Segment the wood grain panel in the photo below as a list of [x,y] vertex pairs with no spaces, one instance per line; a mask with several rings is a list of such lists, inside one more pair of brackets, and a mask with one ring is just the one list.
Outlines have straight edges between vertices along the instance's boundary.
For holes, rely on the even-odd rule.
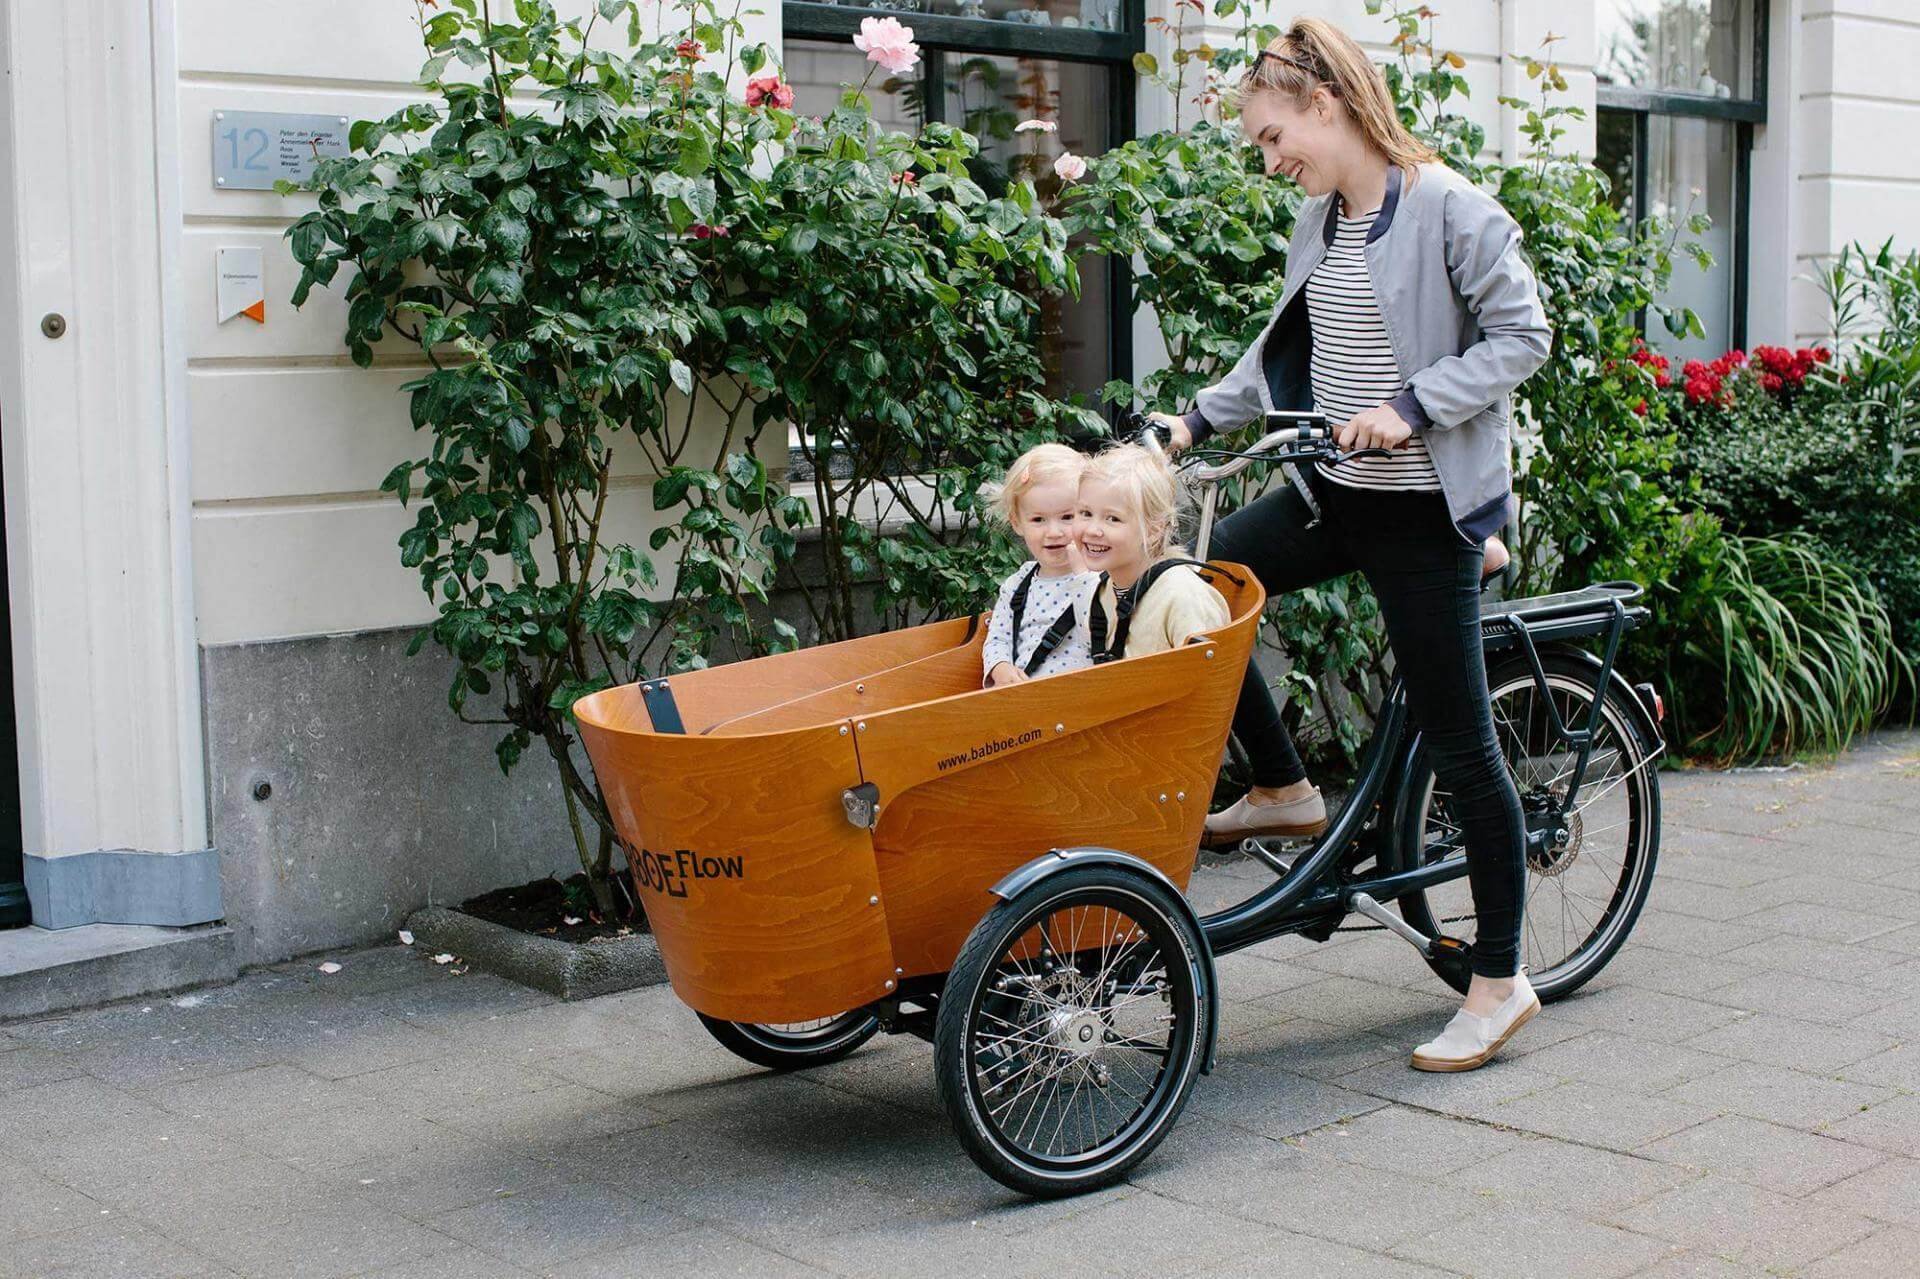
[[873,714],[857,737],[864,777],[879,786],[882,809],[874,838],[896,958],[909,975],[946,971],[969,931],[994,903],[989,888],[1005,873],[1054,847],[1097,843],[1141,856],[1185,887],[1264,597],[1249,575],[1246,587],[1225,589],[1235,620],[1210,642],[1041,680]]
[[677,995],[695,1010],[734,1021],[788,1022],[832,1015],[884,996],[895,973],[870,833],[847,822],[840,793],[860,780],[852,739],[833,725],[754,737],[702,737],[616,731],[597,721],[585,698],[576,708],[581,728]]
[[[883,671],[895,668],[964,643],[975,618],[957,619],[690,672],[668,679],[688,734],[719,733],[726,722]],[[651,726],[637,684],[600,691],[575,705],[613,731],[650,730]]]
[[837,722],[979,690],[983,673],[981,651],[986,633],[983,625],[970,642],[885,670],[875,671],[835,687],[731,720],[711,730],[717,733],[768,732],[830,721]]

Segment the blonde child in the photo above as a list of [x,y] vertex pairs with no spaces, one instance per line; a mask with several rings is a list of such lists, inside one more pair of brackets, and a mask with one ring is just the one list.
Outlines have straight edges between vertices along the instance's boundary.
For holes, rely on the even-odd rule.
[[1024,454],[1011,465],[996,497],[996,511],[1022,538],[1032,559],[1000,585],[983,650],[984,683],[991,688],[1090,666],[1093,661],[1087,606],[1098,576],[1087,570],[1074,535],[1081,477],[1090,463],[1083,455],[1061,444],[1042,444]]
[[1164,460],[1136,444],[1110,447],[1093,460],[1082,479],[1076,533],[1088,567],[1103,574],[1094,602],[1095,662],[1162,652],[1183,644],[1191,636],[1225,627],[1232,620],[1225,599],[1190,564],[1174,563],[1157,570],[1153,566],[1179,556],[1172,541],[1180,494],[1175,476]]

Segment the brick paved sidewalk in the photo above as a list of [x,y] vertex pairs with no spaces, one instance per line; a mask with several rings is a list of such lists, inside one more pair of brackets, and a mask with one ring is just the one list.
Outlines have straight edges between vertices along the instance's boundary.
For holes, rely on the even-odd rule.
[[1451,1001],[1405,945],[1375,933],[1274,944],[1224,960],[1221,1068],[1200,1082],[1175,1134],[1127,1186],[1075,1201],[1037,1205],[1011,1198],[964,1159],[938,1111],[926,1045],[887,1039],[808,1077],[766,1076],[717,1047],[665,988],[569,1006],[481,974],[456,975],[399,945],[342,954],[331,976],[310,960],[248,975],[234,986],[0,1028],[0,1276],[448,1276],[777,1274],[1585,1276],[1920,1275],[1920,734],[1881,736],[1828,769],[1667,776],[1666,842],[1649,909],[1625,952],[1586,991],[1543,1012],[1495,1065],[1469,1076],[1421,1075],[1404,1065],[1408,1048],[1442,1024]]

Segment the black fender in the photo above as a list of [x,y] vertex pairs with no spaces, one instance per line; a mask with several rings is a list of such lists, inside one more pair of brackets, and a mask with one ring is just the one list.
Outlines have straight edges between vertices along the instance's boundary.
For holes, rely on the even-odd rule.
[[[1392,779],[1393,801],[1388,810],[1391,816],[1392,843],[1399,862],[1406,862],[1409,855],[1402,838],[1415,786],[1422,779],[1417,775],[1424,760],[1424,735],[1415,728],[1395,761]],[[1664,735],[1640,692],[1626,679],[1617,664],[1610,674],[1609,686],[1627,712],[1634,725],[1657,754],[1665,746]],[[1603,664],[1601,659],[1585,648],[1572,644],[1554,644],[1541,648],[1542,660],[1550,655],[1566,658],[1584,666],[1596,678]],[[1493,668],[1506,664],[1506,654],[1489,664],[1489,684]],[[1516,653],[1514,657],[1521,669],[1531,671],[1525,660]],[[1411,864],[1397,866],[1399,870],[1414,869]]]
[[1185,895],[1161,870],[1139,857],[1121,851],[1097,846],[1080,846],[1063,849],[1055,849],[1016,868],[992,886],[991,893],[1007,902],[1046,880],[1068,870],[1090,866],[1109,866],[1142,876],[1167,887],[1199,940],[1199,958],[1205,993],[1201,1072],[1210,1075],[1215,1065],[1218,1028],[1219,983],[1210,941],[1200,918]]

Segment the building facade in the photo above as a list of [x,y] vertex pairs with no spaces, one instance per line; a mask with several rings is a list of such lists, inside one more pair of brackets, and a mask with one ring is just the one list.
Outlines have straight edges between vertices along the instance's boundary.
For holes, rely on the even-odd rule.
[[[0,49],[8,71],[0,133],[0,444],[17,770],[0,781],[0,827],[10,782],[18,785],[17,846],[0,853],[0,916],[28,897],[39,930],[15,935],[13,954],[72,929],[114,924],[218,931],[223,964],[263,962],[388,934],[412,909],[570,867],[573,855],[551,766],[535,755],[503,779],[486,730],[460,726],[445,709],[446,667],[401,650],[433,609],[394,547],[410,516],[377,488],[392,464],[418,451],[399,388],[419,367],[398,354],[357,369],[343,351],[344,301],[322,290],[298,311],[287,300],[297,276],[281,233],[308,202],[222,180],[243,139],[226,114],[271,111],[350,120],[381,116],[413,98],[421,53],[413,7],[402,0],[73,0],[0,0]],[[1471,0],[1445,7],[1436,42],[1464,56],[1472,111],[1503,158],[1520,153],[1518,119],[1495,99],[1528,92],[1525,61],[1551,33],[1572,101],[1590,110],[1575,140],[1613,173],[1624,208],[1712,213],[1716,267],[1675,284],[1706,321],[1707,347],[1819,337],[1826,320],[1807,271],[1850,240],[1911,242],[1920,223],[1920,150],[1896,143],[1920,124],[1920,90],[1902,73],[1920,54],[1920,9],[1899,0]],[[1135,76],[1135,52],[1168,53],[1166,0],[901,0],[929,56],[912,76],[875,91],[883,120],[950,120],[992,135],[1009,120],[1046,113],[1060,125],[1045,145],[1086,155],[1173,121],[1174,99]],[[1049,361],[1060,386],[1088,388],[1153,367],[1153,327],[1126,309],[1123,277],[1090,271],[1086,295],[1062,317]],[[867,9],[777,0],[749,20],[782,60],[806,110],[864,71],[848,38]],[[1334,18],[1386,58],[1388,27],[1358,0],[1299,0],[1296,10]],[[258,257],[262,316],[222,319],[221,282]],[[651,476],[632,473],[614,487],[615,521],[643,535]]]

